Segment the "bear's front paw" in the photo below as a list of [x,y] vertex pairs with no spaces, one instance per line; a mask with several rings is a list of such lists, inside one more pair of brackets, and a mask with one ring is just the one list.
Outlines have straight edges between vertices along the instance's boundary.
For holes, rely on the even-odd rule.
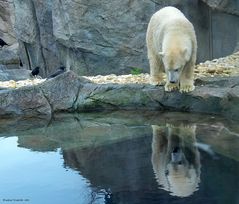
[[183,93],[190,92],[194,90],[195,88],[196,87],[192,84],[181,84],[180,87],[180,92]]
[[166,83],[165,87],[165,91],[169,92],[175,90],[177,90],[179,87],[177,83]]

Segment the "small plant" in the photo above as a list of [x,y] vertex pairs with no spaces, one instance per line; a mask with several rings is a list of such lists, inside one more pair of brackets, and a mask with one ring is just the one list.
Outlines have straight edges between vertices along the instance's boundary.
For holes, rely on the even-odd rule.
[[130,73],[133,75],[138,75],[142,73],[143,69],[141,68],[136,67],[132,67]]

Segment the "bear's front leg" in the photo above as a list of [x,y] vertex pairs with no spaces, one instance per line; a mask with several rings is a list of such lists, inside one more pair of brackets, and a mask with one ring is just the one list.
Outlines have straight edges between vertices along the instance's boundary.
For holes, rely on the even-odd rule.
[[158,60],[156,56],[151,56],[150,58],[149,56],[150,70],[150,84],[155,85],[162,85],[164,84],[163,77],[163,70],[162,66],[163,66],[159,59]]
[[193,79],[189,79],[187,78],[183,75],[182,74],[180,81],[180,88],[179,90],[182,94],[184,91],[184,93],[193,91],[195,88],[194,84],[194,80]]
[[193,91],[195,89],[194,82],[194,64],[193,66],[190,62],[189,64],[187,64],[182,72],[180,79],[180,89],[179,89],[182,94],[184,91],[184,93]]
[[165,91],[169,92],[179,89],[179,84],[177,83],[171,83],[167,81],[165,85]]
[[194,83],[193,80],[185,80],[181,82],[180,83],[180,90],[179,88],[180,92],[184,93],[182,92],[190,92],[194,90],[195,88],[194,84],[192,83]]

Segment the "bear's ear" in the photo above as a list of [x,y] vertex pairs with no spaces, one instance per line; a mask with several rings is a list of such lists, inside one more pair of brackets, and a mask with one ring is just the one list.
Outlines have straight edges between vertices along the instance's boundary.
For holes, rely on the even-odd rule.
[[162,57],[164,56],[164,53],[162,52],[158,52],[159,56]]

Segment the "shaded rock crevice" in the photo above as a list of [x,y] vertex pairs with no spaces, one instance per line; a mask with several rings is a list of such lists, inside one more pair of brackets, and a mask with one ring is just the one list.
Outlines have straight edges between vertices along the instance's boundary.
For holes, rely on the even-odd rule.
[[[42,34],[40,24],[39,26],[40,21],[37,17],[37,12],[35,4],[34,0],[32,3],[33,7],[34,15],[35,20],[36,24],[35,23],[37,32],[38,33],[36,37],[39,44],[39,48],[41,59],[42,57],[42,62],[43,62],[41,67],[45,70],[44,71],[43,74],[46,75],[48,74],[47,66],[46,62],[46,58],[43,51],[44,47],[42,43],[42,38],[44,35]],[[33,69],[36,67],[31,67],[29,68]]]
[[53,112],[53,108],[51,103],[50,102],[49,98],[45,95],[43,90],[39,87],[40,90],[43,96],[47,102],[49,106],[51,111],[49,112],[51,112],[50,115],[52,119]]
[[83,85],[82,83],[87,83],[88,80],[85,79],[81,77],[79,77],[79,81],[80,81],[77,92],[72,104],[71,111],[73,111],[77,109],[77,102],[81,93],[81,92]]

